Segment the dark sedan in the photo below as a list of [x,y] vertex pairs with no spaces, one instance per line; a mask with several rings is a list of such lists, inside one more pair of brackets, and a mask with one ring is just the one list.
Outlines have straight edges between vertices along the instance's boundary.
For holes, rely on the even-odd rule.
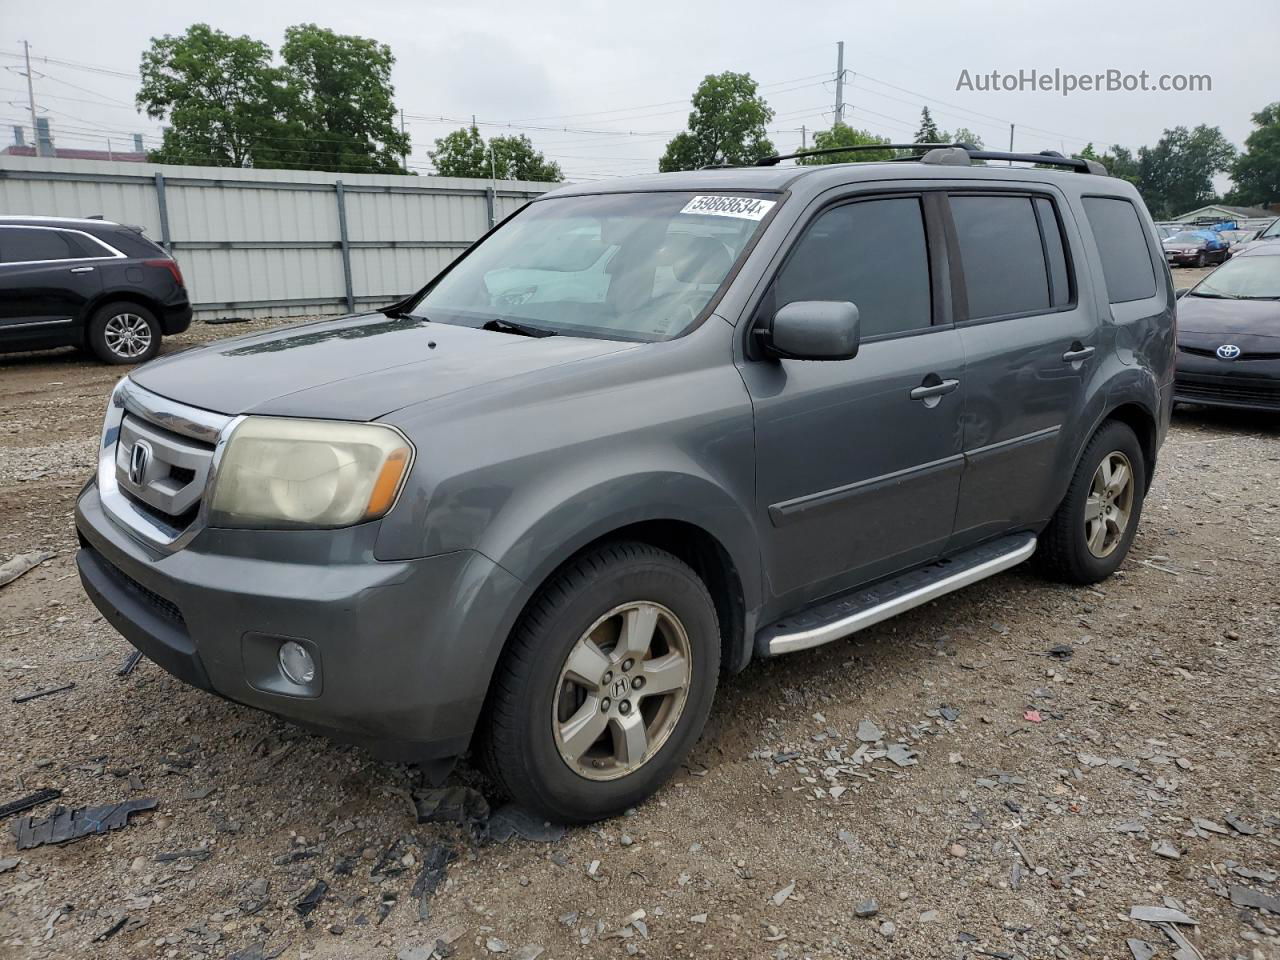
[[1162,244],[1168,264],[1172,266],[1190,266],[1203,267],[1213,263],[1223,264],[1230,257],[1229,244],[1223,240],[1208,232],[1194,231],[1183,231],[1164,240]]
[[1178,344],[1175,401],[1180,402],[1280,411],[1280,244],[1260,244],[1238,255],[1181,296],[1178,302]]

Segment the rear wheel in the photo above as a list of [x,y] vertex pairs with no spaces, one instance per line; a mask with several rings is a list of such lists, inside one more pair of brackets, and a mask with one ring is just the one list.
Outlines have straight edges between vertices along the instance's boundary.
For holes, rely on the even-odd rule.
[[1041,537],[1037,555],[1041,568],[1056,579],[1079,584],[1095,583],[1111,575],[1123,562],[1136,532],[1146,489],[1145,460],[1136,436],[1131,428],[1119,421],[1109,421],[1100,428],[1085,450],[1063,501]]
[[615,815],[646,799],[666,782],[701,733],[711,707],[718,676],[720,646],[715,607],[703,583],[689,567],[672,555],[647,544],[625,542],[602,546],[572,561],[541,589],[520,620],[495,676],[487,728],[479,754],[489,773],[518,803],[555,822],[584,823]]
[[137,304],[126,302],[105,304],[95,312],[88,326],[87,345],[99,359],[110,364],[137,364],[152,359],[160,349],[161,331],[156,318],[150,310]]

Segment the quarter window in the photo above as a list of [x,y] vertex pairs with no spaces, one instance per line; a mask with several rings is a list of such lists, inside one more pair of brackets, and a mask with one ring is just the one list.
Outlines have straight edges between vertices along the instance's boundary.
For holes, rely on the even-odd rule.
[[6,228],[0,230],[0,262],[9,263],[36,261],[52,261],[76,258],[82,255],[63,232],[50,229]]
[[1109,301],[1113,304],[1149,298],[1156,294],[1156,279],[1146,239],[1146,232],[1132,203],[1122,198],[1084,197],[1083,206],[1100,255]]
[[1044,242],[1044,251],[1049,268],[1050,294],[1052,306],[1059,309],[1067,306],[1073,301],[1064,242],[1059,221],[1055,213],[1053,202],[1046,198],[1038,197],[1034,201]]
[[918,197],[869,200],[840,205],[824,212],[809,226],[780,272],[775,285],[775,306],[779,308],[795,301],[849,301],[858,306],[863,337],[907,332],[931,326],[931,297],[928,252],[922,210]]
[[[967,296],[970,320],[1030,314],[1050,309],[1049,274],[1036,215],[1031,198],[1023,196],[957,196],[950,197],[952,216],[955,224]],[[1065,263],[1062,272],[1065,285]]]

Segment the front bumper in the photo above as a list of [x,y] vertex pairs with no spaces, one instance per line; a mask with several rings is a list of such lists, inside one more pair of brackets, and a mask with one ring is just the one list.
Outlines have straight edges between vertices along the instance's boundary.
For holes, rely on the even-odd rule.
[[[76,562],[85,590],[106,619],[139,650],[180,680],[228,699],[277,714],[340,740],[357,743],[388,759],[420,761],[456,756],[467,748],[521,587],[517,579],[476,551],[459,551],[430,558],[387,563],[373,559],[376,523],[335,531],[243,531],[205,529],[182,550],[160,555],[134,539],[103,511],[94,482],[78,498],[75,523],[82,543]],[[285,638],[304,641],[320,666],[314,689],[290,688],[273,655]]]
[[1174,400],[1179,402],[1269,411],[1280,411],[1280,360],[1241,360],[1227,361],[1188,353],[1180,349],[1177,359]]
[[1191,266],[1196,264],[1201,256],[1204,256],[1207,260],[1209,255],[1205,252],[1199,251],[1189,253],[1181,253],[1175,254],[1166,252],[1165,256],[1167,263],[1171,266]]

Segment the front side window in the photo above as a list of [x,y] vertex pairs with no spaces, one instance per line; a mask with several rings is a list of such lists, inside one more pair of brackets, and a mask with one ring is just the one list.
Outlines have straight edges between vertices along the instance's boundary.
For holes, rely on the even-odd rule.
[[[1049,274],[1036,215],[1031,198],[1024,196],[975,196],[953,195],[949,201],[956,230],[967,296],[970,320],[1030,314],[1050,309]],[[1059,275],[1065,287],[1065,265]]]
[[80,252],[63,232],[55,229],[41,229],[18,227],[0,229],[0,262],[14,263],[63,260],[80,257]]
[[861,337],[907,332],[931,326],[931,295],[928,250],[920,200],[916,197],[876,199],[844,204],[825,211],[811,224],[796,245],[775,281],[774,300],[777,309],[795,301],[850,301],[859,308]]
[[1104,197],[1084,197],[1082,203],[1100,255],[1109,301],[1113,304],[1149,298],[1156,294],[1156,279],[1146,240],[1146,232],[1132,203],[1125,199]]
[[1280,218],[1277,218],[1259,234],[1259,239],[1271,239],[1280,238]]
[[411,308],[413,314],[433,321],[479,326],[499,321],[542,332],[651,342],[672,338],[691,328],[726,279],[778,199],[766,194],[697,194],[690,192],[652,192],[553,198],[532,203],[467,255]]

